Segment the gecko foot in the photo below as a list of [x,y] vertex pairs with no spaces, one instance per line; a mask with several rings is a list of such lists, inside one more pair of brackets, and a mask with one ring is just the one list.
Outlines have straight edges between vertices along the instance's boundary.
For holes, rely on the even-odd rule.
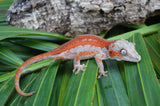
[[74,73],[77,68],[77,70],[75,74],[78,74],[81,69],[81,71],[85,71],[84,68],[86,67],[85,64],[81,64],[83,65],[75,65],[73,71]]
[[108,71],[104,71],[103,73],[99,73],[98,78],[98,79],[103,75],[105,77],[107,77],[106,73],[108,73]]

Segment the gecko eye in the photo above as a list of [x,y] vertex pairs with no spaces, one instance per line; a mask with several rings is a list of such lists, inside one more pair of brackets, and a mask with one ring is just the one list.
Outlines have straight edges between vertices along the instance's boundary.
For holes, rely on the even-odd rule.
[[122,55],[126,55],[127,53],[128,52],[124,49],[121,49],[120,52]]

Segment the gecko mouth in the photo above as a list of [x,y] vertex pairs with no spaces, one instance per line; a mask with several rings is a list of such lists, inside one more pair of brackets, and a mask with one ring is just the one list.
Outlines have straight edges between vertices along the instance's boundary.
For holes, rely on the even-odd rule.
[[125,57],[124,60],[126,61],[135,62],[139,62],[141,60],[141,56],[139,54],[138,56],[130,57]]

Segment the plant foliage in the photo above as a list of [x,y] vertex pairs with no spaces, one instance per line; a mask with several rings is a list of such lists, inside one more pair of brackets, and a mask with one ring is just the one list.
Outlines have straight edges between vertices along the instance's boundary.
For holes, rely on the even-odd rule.
[[[54,61],[50,59],[39,62],[29,66],[23,71],[23,75],[20,82],[21,89],[25,92],[29,92],[36,91],[36,94],[30,97],[25,97],[21,96],[15,91],[14,84],[14,76],[17,69],[25,60],[30,58],[36,55],[44,52],[49,51],[57,47],[70,39],[61,34],[26,29],[20,28],[12,27],[6,24],[5,18],[5,13],[0,13],[0,105],[26,105],[45,106],[49,105],[68,106],[75,106],[79,105],[83,106],[87,106],[91,105],[96,106],[102,106],[106,105],[113,106],[160,106],[160,86],[159,82],[160,74],[160,23],[154,24],[148,26],[144,24],[140,25],[125,25],[115,28],[111,29],[106,35],[108,40],[112,40],[121,38],[126,39],[136,44],[135,48],[141,56],[142,60],[138,63],[126,62],[122,61],[118,62],[114,60],[104,60],[105,70],[109,70],[108,77],[102,77],[97,80],[98,68],[94,59],[87,60],[80,62],[86,64],[85,72],[81,72],[77,75],[74,73],[72,73],[73,65],[73,61],[64,61],[58,60]],[[11,3],[11,0],[0,0],[0,11],[6,11]],[[31,73],[27,73],[27,70],[35,70]],[[104,34],[100,34],[100,36],[104,37]]]

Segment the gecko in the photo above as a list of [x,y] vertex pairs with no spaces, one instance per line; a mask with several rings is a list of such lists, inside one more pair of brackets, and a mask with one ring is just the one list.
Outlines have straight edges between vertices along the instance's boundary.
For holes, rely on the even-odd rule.
[[107,59],[113,59],[119,61],[121,60],[133,62],[138,62],[141,60],[141,56],[139,55],[135,49],[135,44],[126,40],[122,39],[114,40],[111,41],[107,40],[95,35],[91,35],[87,34],[89,35],[82,35],[75,38],[69,41],[63,45],[56,48],[50,51],[33,57],[25,61],[18,69],[15,75],[15,81],[14,79],[15,87],[15,88],[18,93],[23,96],[30,96],[34,94],[35,92],[28,93],[24,93],[20,88],[19,83],[22,72],[25,68],[32,64],[42,60],[49,59],[54,59],[69,60],[73,60],[74,67],[73,69],[73,73],[74,71],[76,75],[77,74],[81,71],[85,71],[85,64],[80,65],[80,60],[91,59],[89,58],[94,58],[99,69],[99,73],[98,77],[99,79],[102,75],[106,77],[107,75],[106,76],[107,71],[104,71],[104,66],[102,60]]

